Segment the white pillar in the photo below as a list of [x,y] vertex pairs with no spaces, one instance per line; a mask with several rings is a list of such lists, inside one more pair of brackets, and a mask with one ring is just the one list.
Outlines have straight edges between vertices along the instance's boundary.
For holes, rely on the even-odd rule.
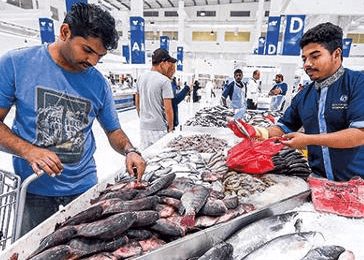
[[295,79],[295,73],[298,66],[298,64],[296,63],[283,63],[279,65],[281,69],[280,73],[284,76],[284,82],[288,85],[288,89],[286,95],[286,99],[285,108],[290,104],[292,97],[292,91]]
[[265,11],[264,10],[264,0],[259,0],[257,13],[256,14],[256,27],[254,31],[253,29],[253,34],[251,38],[252,46],[252,54],[254,50],[256,48],[258,48],[258,41],[261,34],[262,22],[264,18]]
[[180,0],[178,3],[178,46],[184,46],[184,25],[186,14],[184,8],[184,1]]

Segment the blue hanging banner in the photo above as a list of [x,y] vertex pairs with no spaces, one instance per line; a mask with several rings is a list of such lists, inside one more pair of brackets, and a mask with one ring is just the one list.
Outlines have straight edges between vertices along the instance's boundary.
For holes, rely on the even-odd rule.
[[265,38],[266,37],[259,37],[259,40],[257,53],[258,55],[262,55],[264,54]]
[[46,43],[51,43],[55,41],[54,26],[53,20],[48,18],[39,18],[40,34],[40,36],[42,44],[48,42]]
[[350,38],[344,38],[343,41],[343,57],[349,57],[350,53],[351,45],[352,43],[352,39]]
[[177,71],[183,71],[183,55],[184,57],[183,47],[177,47]]
[[126,59],[126,63],[130,63],[130,55],[129,46],[127,45],[123,45],[122,48],[122,54],[125,58]]
[[304,31],[305,15],[287,15],[286,18],[286,25],[283,44],[282,55],[300,55],[300,48],[299,43]]
[[131,45],[130,43],[131,53],[131,63],[134,64],[145,64],[145,48],[144,27],[144,19],[141,17],[130,17],[130,39]]
[[277,49],[279,37],[281,18],[279,17],[269,17],[268,21],[268,25],[266,39],[265,49],[264,54],[267,55],[276,55],[277,53]]
[[88,4],[87,3],[89,2],[86,0],[65,0],[66,2],[66,8],[67,12],[70,10],[73,4],[78,3],[80,2]]
[[169,51],[169,37],[167,36],[160,36],[160,48]]

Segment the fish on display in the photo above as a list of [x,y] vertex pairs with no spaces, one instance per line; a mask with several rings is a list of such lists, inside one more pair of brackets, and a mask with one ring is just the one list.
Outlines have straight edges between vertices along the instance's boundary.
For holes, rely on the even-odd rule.
[[187,120],[185,124],[187,126],[192,126],[213,127],[226,127],[226,119],[227,117],[231,117],[235,114],[232,111],[220,105],[216,106],[203,108],[195,113],[195,116],[192,118]]
[[315,248],[310,250],[301,260],[337,260],[341,254],[345,251],[345,248],[335,245],[331,245],[333,246],[324,246]]
[[233,252],[233,247],[231,244],[223,242],[220,243],[214,246],[205,253],[205,254],[198,258],[198,260],[232,260]]
[[300,260],[307,254],[312,247],[322,244],[324,242],[324,238],[321,233],[311,231],[309,232],[293,233],[280,236],[273,239],[264,244],[253,251],[240,260],[275,260],[279,259]]

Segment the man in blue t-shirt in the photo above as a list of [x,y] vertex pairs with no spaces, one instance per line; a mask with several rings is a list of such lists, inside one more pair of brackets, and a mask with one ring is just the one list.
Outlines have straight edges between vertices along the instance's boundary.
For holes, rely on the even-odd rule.
[[[364,177],[364,112],[362,108],[364,101],[364,76],[363,72],[346,69],[342,67],[342,41],[343,33],[341,28],[331,23],[323,23],[307,31],[303,36],[300,43],[305,70],[312,82],[299,92],[294,98],[282,117],[278,121],[277,125],[269,129],[269,137],[282,136],[288,139],[284,143],[293,148],[308,148],[308,161],[313,173],[330,180],[341,181],[347,181],[356,176]],[[302,126],[304,129],[304,133],[297,132]]]
[[285,100],[285,96],[287,92],[288,88],[287,84],[284,81],[284,76],[281,74],[276,74],[275,79],[275,83],[276,83],[269,92],[268,95],[273,97],[272,98],[270,110],[275,111],[279,110],[281,111],[283,109]]
[[[126,156],[126,166],[129,173],[140,180],[145,169],[145,162],[120,127],[110,88],[105,78],[94,67],[100,59],[110,50],[117,48],[118,36],[115,26],[115,21],[108,12],[95,5],[79,3],[73,6],[66,16],[60,29],[59,40],[49,45],[36,46],[10,51],[0,58],[0,146],[15,155],[13,161],[14,170],[23,180],[34,172],[40,175],[43,172],[47,173],[29,185],[24,212],[22,234],[27,232],[57,211],[60,204],[65,205],[97,183],[96,165],[93,156],[95,150],[95,141],[92,131],[92,124],[96,118],[104,129],[111,146],[118,152]],[[13,105],[16,109],[16,115],[11,129],[3,123],[6,116]]]

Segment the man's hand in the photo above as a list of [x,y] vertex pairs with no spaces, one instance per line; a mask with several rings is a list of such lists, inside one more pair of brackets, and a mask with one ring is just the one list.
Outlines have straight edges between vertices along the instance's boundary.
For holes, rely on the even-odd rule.
[[140,182],[145,170],[146,166],[146,164],[144,160],[138,153],[134,152],[131,152],[126,155],[126,166],[127,170],[130,175],[130,176],[135,177],[137,178],[138,182]]
[[284,138],[288,140],[286,141],[280,141],[284,144],[285,144],[290,147],[297,149],[306,149],[307,145],[309,145],[309,140],[310,136],[306,134],[295,132],[293,133],[286,134],[282,136]]
[[55,153],[51,151],[46,149],[33,146],[31,149],[27,149],[23,156],[29,163],[31,166],[34,172],[38,175],[42,173],[42,171],[46,172],[49,176],[53,177],[57,175],[60,175],[63,170],[63,165],[59,158]]

